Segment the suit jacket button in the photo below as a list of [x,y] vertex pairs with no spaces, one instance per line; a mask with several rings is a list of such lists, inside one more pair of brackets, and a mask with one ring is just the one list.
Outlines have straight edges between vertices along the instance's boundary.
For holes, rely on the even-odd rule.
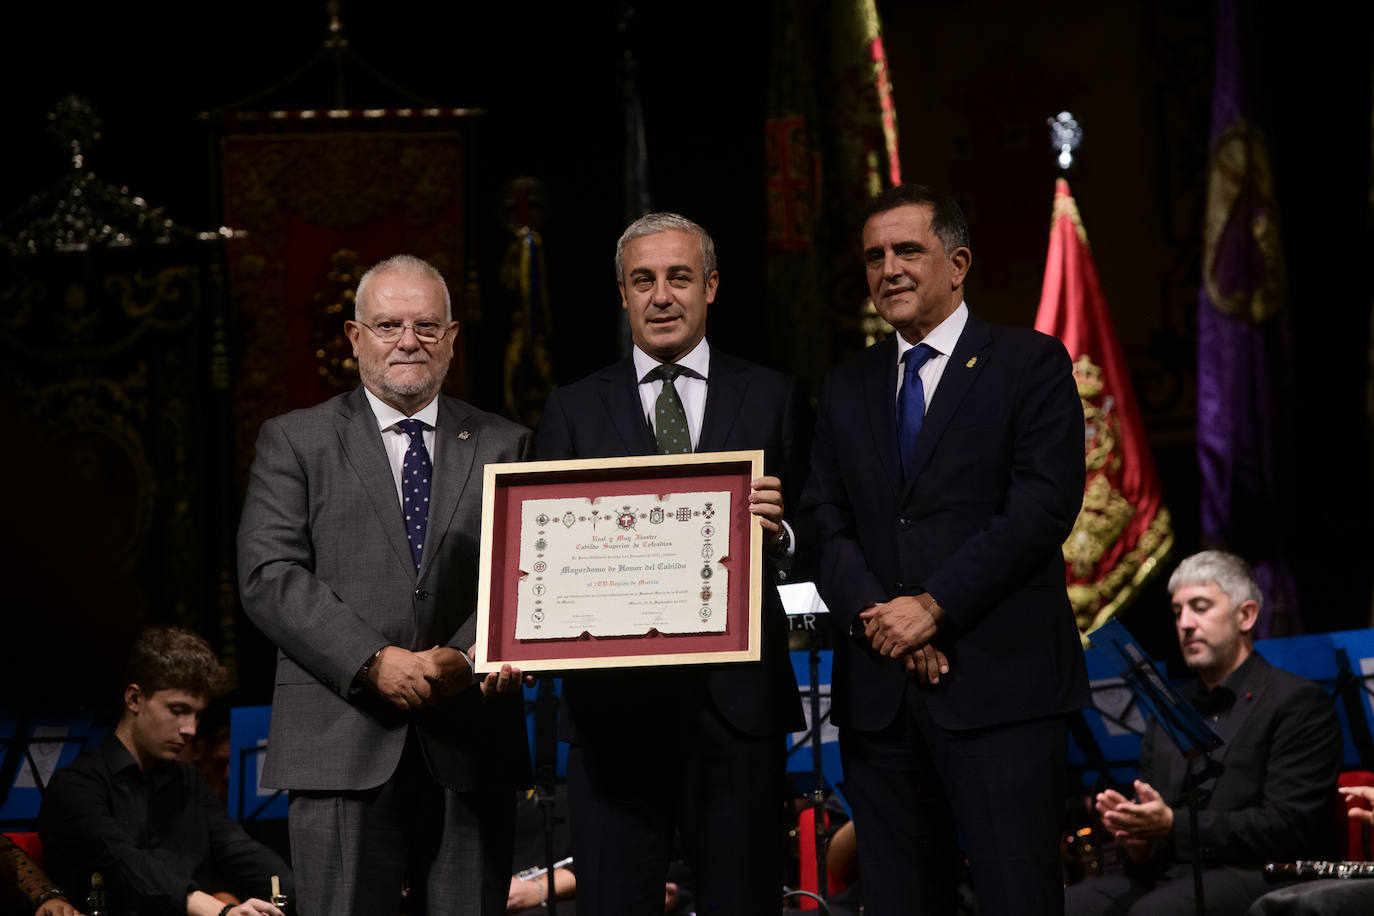
[[414,592],[415,597],[418,599],[426,599],[430,594],[422,587],[417,587]]
[[910,519],[904,517],[898,519],[898,526],[899,530],[906,531],[912,527],[912,523]]
[[896,581],[895,584],[895,589],[898,593],[902,592],[905,586],[903,581]]

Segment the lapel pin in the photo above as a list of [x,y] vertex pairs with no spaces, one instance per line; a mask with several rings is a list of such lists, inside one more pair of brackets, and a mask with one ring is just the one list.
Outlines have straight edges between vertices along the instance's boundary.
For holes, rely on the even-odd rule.
[[969,368],[973,368],[977,361],[977,357],[975,356],[967,360],[966,367]]
[[459,433],[458,438],[462,440],[467,440],[469,437],[469,432],[466,430],[464,430]]

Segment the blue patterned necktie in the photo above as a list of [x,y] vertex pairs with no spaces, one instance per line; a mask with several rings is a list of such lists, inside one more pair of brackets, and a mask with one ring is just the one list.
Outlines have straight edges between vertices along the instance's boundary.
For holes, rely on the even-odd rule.
[[897,396],[896,415],[899,447],[905,479],[910,480],[917,442],[922,426],[925,409],[925,395],[919,371],[926,361],[937,354],[935,350],[923,343],[913,347],[903,354],[902,361],[905,367],[902,385]]
[[683,370],[675,364],[661,364],[649,373],[649,378],[663,379],[663,385],[655,403],[655,433],[659,454],[691,453],[692,449],[689,426],[683,405],[674,385],[674,379],[683,374]]
[[418,571],[420,566],[425,538],[431,488],[432,464],[422,436],[426,425],[418,419],[406,419],[398,422],[396,426],[409,436],[410,444],[404,456],[401,487],[403,499],[402,506],[407,536],[413,560]]

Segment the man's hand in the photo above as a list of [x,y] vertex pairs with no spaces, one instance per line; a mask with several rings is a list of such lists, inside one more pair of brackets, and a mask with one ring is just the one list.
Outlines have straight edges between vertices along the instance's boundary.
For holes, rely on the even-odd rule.
[[1100,817],[1105,820],[1107,814],[1116,810],[1120,805],[1129,803],[1129,799],[1113,789],[1109,789],[1097,794],[1095,798],[1095,807]]
[[[1344,786],[1337,789],[1345,800],[1360,799],[1368,803],[1374,803],[1374,786]],[[1374,811],[1363,807],[1351,806],[1347,813],[1350,818],[1362,820],[1366,822],[1374,822]]]
[[283,912],[277,907],[266,901],[256,898],[250,898],[229,911],[228,916],[284,916]]
[[436,671],[435,662],[398,646],[391,645],[383,649],[368,671],[368,681],[375,691],[389,702],[403,710],[417,709],[431,700],[433,688],[427,676]]
[[425,676],[433,691],[429,702],[435,702],[439,698],[454,695],[472,686],[474,682],[474,673],[466,655],[454,648],[443,646],[436,646],[414,654],[429,667]]
[[544,902],[547,889],[547,875],[530,880],[522,880],[515,877],[511,878],[506,907],[507,912],[513,912],[538,906]]
[[522,684],[526,683],[533,685],[535,679],[531,676],[522,676],[520,669],[504,663],[499,672],[488,673],[480,682],[481,691],[486,696],[516,693],[522,689]]
[[759,518],[764,534],[765,550],[774,553],[783,533],[782,523],[784,510],[780,478],[766,476],[752,480],[749,501],[750,512]]
[[[187,895],[186,913],[190,916],[217,916],[224,907],[224,903],[203,891],[194,891]],[[234,906],[228,912],[228,916],[284,916],[281,910],[272,904],[257,898],[251,898]]]
[[914,676],[921,682],[931,684],[938,684],[941,674],[948,674],[950,669],[948,661],[944,653],[932,645],[927,644],[912,654],[905,657],[903,661],[908,675]]
[[[1097,808],[1102,815],[1103,825],[1120,840],[1152,840],[1169,835],[1173,826],[1173,812],[1154,788],[1139,779],[1134,782],[1137,802],[1128,801],[1118,793],[1111,791],[1099,794]],[[1108,805],[1103,804],[1103,796],[1115,796],[1108,799]]]
[[902,596],[866,609],[859,614],[864,626],[865,636],[880,655],[896,659],[910,655],[928,644],[936,634],[937,626],[945,614],[928,592],[914,597]]
[[81,916],[80,912],[63,897],[53,897],[45,901],[35,912],[35,916]]

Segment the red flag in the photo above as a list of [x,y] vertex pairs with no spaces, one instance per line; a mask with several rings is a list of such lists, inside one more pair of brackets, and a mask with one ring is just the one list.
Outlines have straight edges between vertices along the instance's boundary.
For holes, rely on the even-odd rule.
[[1086,634],[1109,619],[1131,601],[1148,578],[1156,572],[1173,545],[1173,533],[1126,364],[1106,302],[1103,298],[1082,221],[1066,180],[1057,180],[1048,254],[1036,329],[1061,339],[1073,360],[1073,370],[1085,416],[1085,460],[1087,472],[1083,507],[1063,548],[1069,594],[1080,630]]

